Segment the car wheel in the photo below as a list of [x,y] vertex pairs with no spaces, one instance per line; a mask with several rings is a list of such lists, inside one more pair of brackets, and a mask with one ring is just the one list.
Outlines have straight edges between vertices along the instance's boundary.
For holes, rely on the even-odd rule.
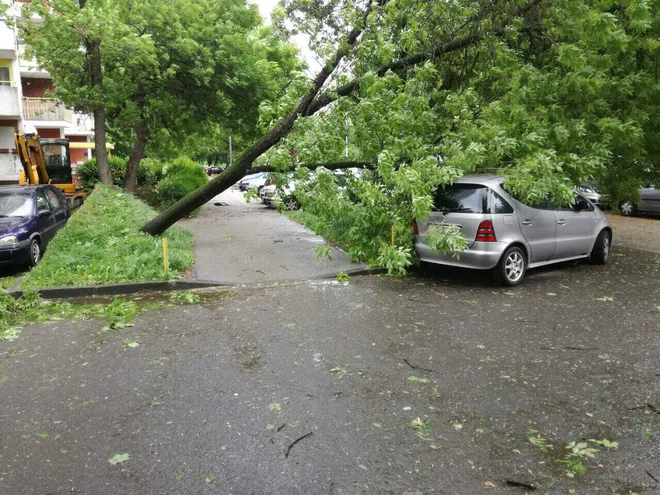
[[500,283],[507,286],[514,286],[519,284],[523,279],[526,269],[526,258],[525,254],[521,248],[514,246],[507,249],[494,271],[496,280]]
[[625,201],[627,202],[622,202],[619,206],[620,213],[624,216],[631,216],[635,214],[636,212],[636,205],[629,201]]
[[598,236],[594,245],[593,249],[591,253],[591,261],[596,264],[601,265],[606,264],[609,258],[611,246],[611,235],[607,230],[603,230]]
[[296,199],[292,197],[289,197],[284,200],[284,204],[285,210],[290,211],[294,211],[299,209],[299,207],[298,203]]
[[36,266],[41,259],[42,252],[40,244],[37,239],[32,239],[29,248],[29,259],[28,264],[32,267]]

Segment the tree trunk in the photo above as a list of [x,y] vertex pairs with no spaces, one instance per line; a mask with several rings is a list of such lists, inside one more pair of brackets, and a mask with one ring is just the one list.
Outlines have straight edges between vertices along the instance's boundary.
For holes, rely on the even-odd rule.
[[136,125],[136,140],[127,163],[126,172],[124,183],[124,189],[128,192],[135,193],[137,189],[137,180],[139,165],[144,155],[149,138],[147,121],[143,120]]
[[[99,103],[94,109],[94,128],[95,154],[98,176],[101,183],[108,185],[113,185],[112,173],[109,165],[106,145],[105,122],[106,124],[105,108],[105,104]],[[103,80],[100,46],[100,41],[94,41],[85,39],[86,53],[89,63],[88,68],[92,83],[93,88],[101,88]],[[79,5],[80,9],[84,9],[88,0],[79,0]]]

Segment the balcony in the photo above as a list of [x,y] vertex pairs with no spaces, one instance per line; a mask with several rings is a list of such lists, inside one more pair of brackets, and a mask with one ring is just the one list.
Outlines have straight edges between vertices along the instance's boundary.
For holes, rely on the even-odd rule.
[[10,26],[0,17],[0,58],[7,59],[16,59],[16,48],[17,50],[14,28]]
[[55,99],[41,98],[35,98],[23,97],[23,116],[25,120],[46,121],[55,121],[72,123],[73,119],[72,110],[68,109],[59,101]]
[[0,117],[7,119],[20,119],[20,110],[18,92],[18,88],[13,86],[0,86]]

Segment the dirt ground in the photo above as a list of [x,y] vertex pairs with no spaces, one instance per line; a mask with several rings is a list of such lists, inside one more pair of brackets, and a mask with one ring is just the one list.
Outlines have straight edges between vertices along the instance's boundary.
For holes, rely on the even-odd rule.
[[607,217],[613,229],[614,235],[614,242],[619,243],[629,248],[657,253],[660,253],[660,216],[636,217],[624,217],[616,213],[611,212],[607,212]]

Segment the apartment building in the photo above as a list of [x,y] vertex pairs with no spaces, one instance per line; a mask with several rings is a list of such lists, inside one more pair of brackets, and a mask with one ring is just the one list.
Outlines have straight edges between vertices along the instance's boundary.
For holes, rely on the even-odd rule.
[[[59,101],[48,95],[54,91],[53,82],[49,73],[37,66],[36,62],[25,57],[25,46],[21,41],[16,23],[7,23],[8,19],[19,19],[24,2],[14,0],[0,0],[10,6],[4,18],[0,17],[0,183],[17,183],[21,168],[14,144],[14,132],[30,132],[36,129],[39,135],[46,138],[68,138],[71,143],[91,143],[93,134],[93,120],[90,116],[77,113],[66,107]],[[75,166],[92,156],[92,148],[71,148],[71,163]]]

